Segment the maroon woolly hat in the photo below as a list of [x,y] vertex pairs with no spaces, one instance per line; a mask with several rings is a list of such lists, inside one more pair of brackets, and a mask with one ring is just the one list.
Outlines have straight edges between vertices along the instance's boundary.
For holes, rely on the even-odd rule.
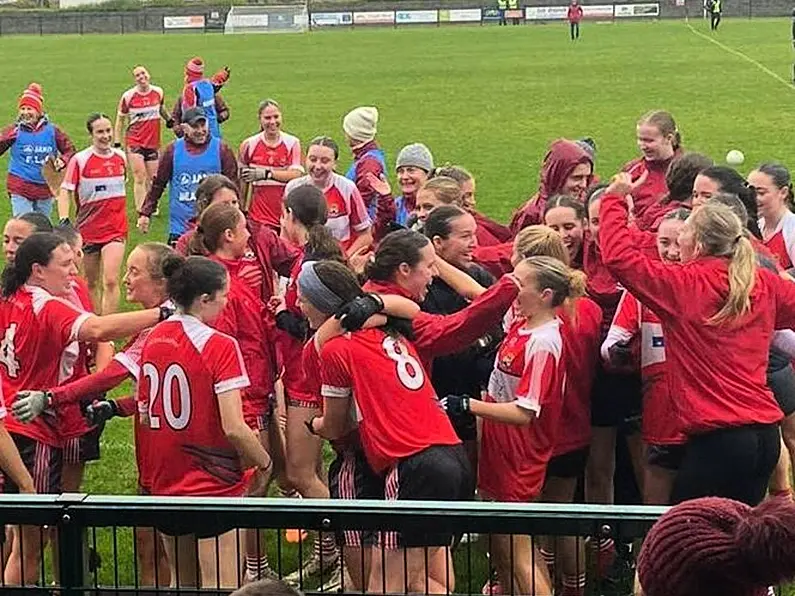
[[795,577],[795,505],[790,499],[770,498],[754,509],[744,504],[726,499],[710,497],[685,502],[674,507],[661,517],[652,529],[644,542],[638,561],[639,580],[646,596],[702,596],[706,594],[725,596],[766,596],[768,586],[774,586]]

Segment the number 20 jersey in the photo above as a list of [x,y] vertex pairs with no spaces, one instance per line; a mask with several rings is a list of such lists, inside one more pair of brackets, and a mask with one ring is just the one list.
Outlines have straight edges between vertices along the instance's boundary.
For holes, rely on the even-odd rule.
[[232,338],[213,329],[192,316],[176,315],[155,327],[148,336],[142,352],[138,392],[139,411],[146,421],[140,439],[146,442],[146,460],[139,462],[141,477],[147,478],[153,495],[214,496],[241,496],[245,491],[249,478],[242,468],[238,453],[226,437],[221,424],[218,395],[247,387],[249,380],[237,342]]
[[380,473],[400,460],[420,452],[433,445],[455,445],[461,443],[438,400],[414,346],[402,337],[395,338],[378,329],[367,329],[331,339],[323,348],[321,354],[322,380],[322,396],[328,399],[352,397],[363,450],[373,470]]

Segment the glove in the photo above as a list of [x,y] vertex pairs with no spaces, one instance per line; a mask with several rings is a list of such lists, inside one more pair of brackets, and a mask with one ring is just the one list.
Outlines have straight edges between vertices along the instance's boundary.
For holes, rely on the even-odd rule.
[[608,348],[608,352],[610,363],[615,366],[628,366],[632,364],[633,355],[628,341],[621,341],[614,344]]
[[175,121],[174,118],[170,117],[165,121],[166,128],[171,129],[173,129],[175,125]]
[[16,394],[16,398],[12,406],[12,413],[20,422],[27,423],[31,422],[44,412],[51,404],[51,393],[43,391],[21,391]]
[[119,142],[114,142],[113,146],[117,149],[121,149],[122,148],[122,144]]
[[159,308],[159,322],[162,322],[168,319],[175,314],[176,310],[172,306],[166,305],[161,305]]
[[118,409],[115,400],[100,400],[86,406],[84,414],[86,421],[92,426],[97,426],[118,415]]
[[470,398],[465,396],[453,395],[447,395],[439,401],[449,416],[459,416],[470,413]]
[[67,217],[65,218],[61,218],[59,221],[59,226],[64,227],[71,227],[72,225],[71,220]]
[[379,296],[374,294],[364,294],[355,298],[341,307],[335,316],[339,320],[342,327],[347,331],[351,332],[360,329],[370,317],[382,311],[384,307],[383,302]]

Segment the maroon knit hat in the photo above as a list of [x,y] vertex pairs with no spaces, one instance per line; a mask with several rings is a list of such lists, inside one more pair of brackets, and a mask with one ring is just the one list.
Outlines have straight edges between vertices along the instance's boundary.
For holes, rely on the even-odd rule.
[[674,507],[661,517],[647,536],[638,560],[639,580],[646,596],[701,596],[707,594],[726,596],[766,596],[768,586],[779,584],[795,576],[795,506],[790,499],[770,499],[753,509],[744,504],[726,499],[710,497],[685,502]]

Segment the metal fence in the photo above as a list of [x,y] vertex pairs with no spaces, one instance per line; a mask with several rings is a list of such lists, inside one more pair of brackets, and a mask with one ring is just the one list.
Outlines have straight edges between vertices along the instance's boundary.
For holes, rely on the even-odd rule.
[[[0,593],[82,596],[178,594],[227,594],[243,581],[243,528],[256,528],[257,549],[270,556],[270,568],[281,577],[289,574],[309,560],[315,533],[335,533],[344,531],[452,534],[458,538],[444,566],[454,593],[478,595],[491,574],[489,562],[499,535],[530,536],[535,544],[544,537],[577,537],[577,567],[588,571],[591,594],[627,594],[633,578],[630,556],[618,567],[620,576],[595,578],[596,550],[587,546],[609,538],[622,545],[644,536],[664,508],[578,505],[297,500],[283,499],[224,499],[132,497],[72,495],[50,496],[4,496],[0,497],[0,520],[9,528],[34,527],[23,532],[29,543],[21,550],[42,548],[44,555],[34,569],[22,570],[29,586],[0,584]],[[166,529],[171,534],[236,529],[234,583],[195,581],[188,577],[177,578],[169,588],[169,574],[154,554],[154,575],[141,567],[141,545],[154,540],[154,528]],[[381,593],[392,591],[353,584],[345,573],[339,591],[346,593]],[[322,580],[299,577],[296,586],[308,593],[323,592]],[[283,535],[286,529],[304,529],[309,535],[302,543],[289,543]],[[511,578],[500,578],[504,594],[519,592]],[[7,529],[3,560],[6,567],[12,532]],[[394,592],[409,592],[408,570],[402,569],[404,588]],[[383,549],[372,551],[373,564],[387,552]],[[215,553],[219,562],[222,548],[215,537]],[[427,584],[425,589],[413,587],[411,592],[435,592]],[[187,550],[199,560],[199,546]],[[511,539],[511,567],[515,560]]]

